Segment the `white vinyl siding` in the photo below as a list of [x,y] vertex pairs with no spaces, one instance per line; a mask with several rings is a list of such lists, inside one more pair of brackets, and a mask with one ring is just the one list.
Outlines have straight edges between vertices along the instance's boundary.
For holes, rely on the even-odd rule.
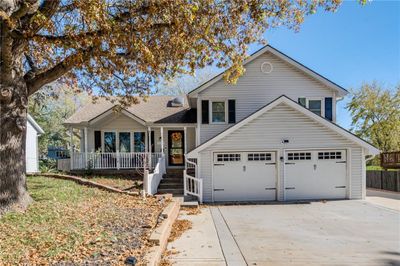
[[[238,129],[203,151],[200,152],[200,174],[203,179],[204,195],[204,201],[212,201],[212,168],[211,153],[218,151],[250,151],[277,150],[281,157],[285,150],[320,149],[349,149],[351,156],[351,165],[349,168],[351,173],[350,190],[351,199],[358,199],[362,198],[362,186],[361,147],[336,133],[310,118],[288,106],[285,104],[281,104]],[[279,182],[278,200],[282,200],[284,183],[283,177],[284,165],[279,161],[281,176],[278,178]],[[288,139],[289,143],[283,144],[281,139]]]
[[[228,85],[225,81],[221,80],[217,82],[199,94],[200,100],[205,100],[236,99],[236,121],[240,121],[262,107],[283,94],[297,102],[299,97],[324,99],[326,97],[333,97],[333,105],[336,104],[333,91],[321,83],[285,62],[270,53],[265,53],[245,66],[246,70],[245,74],[239,79],[236,85]],[[232,125],[230,124],[213,124],[200,124],[200,142],[203,143]],[[262,63],[267,61],[273,64],[273,71],[268,74],[262,73],[260,69]],[[198,106],[198,112],[201,112],[201,106]]]
[[39,171],[38,158],[38,134],[36,130],[31,124],[28,120],[27,122],[26,139],[26,172],[29,173],[34,173]]

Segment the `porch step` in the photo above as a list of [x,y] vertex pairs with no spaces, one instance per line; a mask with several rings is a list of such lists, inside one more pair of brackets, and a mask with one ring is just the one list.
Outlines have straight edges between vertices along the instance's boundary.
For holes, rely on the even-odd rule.
[[198,198],[190,195],[186,195],[188,196],[175,196],[176,199],[179,200],[181,207],[195,208],[199,206],[199,204],[197,199]]
[[161,179],[161,182],[164,183],[183,183],[183,178],[179,178],[163,177],[165,178]]
[[158,194],[164,194],[169,193],[175,195],[173,196],[178,195],[183,195],[183,188],[178,188],[180,189],[174,188],[159,188],[158,190]]
[[198,201],[197,200],[195,201],[185,201],[180,204],[181,207],[194,208],[198,207],[199,205]]
[[171,177],[182,178],[183,176],[183,169],[167,169],[166,174],[167,177]]
[[169,188],[178,189],[183,187],[183,182],[179,183],[160,183],[159,185],[159,189]]

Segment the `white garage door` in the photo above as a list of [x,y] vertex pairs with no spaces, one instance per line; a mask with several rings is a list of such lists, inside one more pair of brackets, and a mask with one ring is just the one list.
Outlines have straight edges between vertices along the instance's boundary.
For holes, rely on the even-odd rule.
[[275,152],[233,152],[231,153],[214,153],[213,179],[214,189],[214,201],[271,201],[276,200],[276,156]]
[[284,179],[285,187],[285,200],[314,199],[341,199],[346,198],[346,150],[316,150],[314,151],[287,151],[285,155],[285,175]]

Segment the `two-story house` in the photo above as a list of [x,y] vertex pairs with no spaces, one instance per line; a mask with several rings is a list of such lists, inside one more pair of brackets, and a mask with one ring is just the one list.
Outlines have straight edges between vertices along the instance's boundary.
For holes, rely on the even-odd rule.
[[[277,201],[316,199],[360,199],[365,197],[365,156],[378,154],[379,150],[336,124],[336,105],[348,92],[343,88],[270,46],[266,46],[249,57],[244,63],[246,71],[235,85],[228,85],[222,78],[222,74],[210,80],[186,95],[177,97],[161,96],[151,96],[148,100],[127,108],[118,113],[113,111],[113,104],[104,100],[83,107],[65,122],[68,127],[81,130],[81,150],[72,154],[71,169],[145,169],[145,184],[149,193],[156,193],[160,182],[175,189],[180,188],[183,193],[193,195],[206,202],[231,201]],[[164,169],[183,169],[183,181],[164,175]],[[168,187],[162,191],[168,192]]]

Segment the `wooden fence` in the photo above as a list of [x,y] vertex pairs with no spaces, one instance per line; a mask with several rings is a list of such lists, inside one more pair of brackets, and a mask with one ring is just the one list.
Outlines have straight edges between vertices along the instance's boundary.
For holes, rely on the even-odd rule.
[[367,188],[372,188],[381,189],[400,192],[400,171],[388,171],[374,170],[370,170],[366,172],[366,184]]

